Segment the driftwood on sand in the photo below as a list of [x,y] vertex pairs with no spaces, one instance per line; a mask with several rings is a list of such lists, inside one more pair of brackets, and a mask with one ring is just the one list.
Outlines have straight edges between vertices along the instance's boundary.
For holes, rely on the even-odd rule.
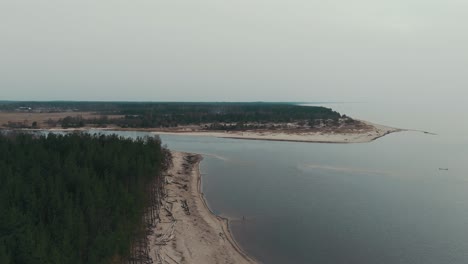
[[226,220],[211,213],[206,204],[200,192],[200,175],[198,165],[201,160],[201,156],[187,153],[173,152],[173,165],[165,178],[165,193],[158,219],[158,225],[153,227],[153,231],[149,238],[149,253],[152,263],[166,264],[199,263],[207,264],[222,263],[257,263],[254,259],[243,252],[231,236]]

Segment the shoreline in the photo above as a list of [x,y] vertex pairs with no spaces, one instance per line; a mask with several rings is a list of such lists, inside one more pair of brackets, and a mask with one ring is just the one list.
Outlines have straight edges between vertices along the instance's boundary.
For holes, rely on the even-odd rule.
[[209,207],[204,195],[202,191],[202,180],[200,168],[200,164],[204,157],[200,154],[191,153],[192,155],[196,155],[200,157],[198,162],[195,165],[196,169],[197,187],[197,192],[201,201],[202,201],[205,208],[208,212],[218,220],[222,227],[225,235],[228,240],[234,249],[240,254],[245,257],[249,261],[253,261],[250,263],[260,263],[252,257],[242,249],[235,239],[233,234],[230,228],[229,219],[218,215],[213,212]]
[[372,123],[365,121],[359,120],[372,128],[368,130],[360,130],[346,133],[331,131],[325,131],[307,132],[299,130],[294,130],[286,132],[284,131],[228,131],[224,132],[216,131],[166,131],[162,130],[156,131],[151,131],[151,133],[163,135],[174,135],[197,136],[208,136],[220,138],[251,140],[276,141],[291,142],[316,143],[337,143],[341,144],[360,143],[368,143],[390,134],[410,130],[390,127]]
[[154,263],[204,263],[208,264],[223,263],[238,263],[253,264],[259,262],[245,252],[236,242],[231,232],[228,220],[213,213],[209,207],[202,192],[202,179],[200,171],[200,163],[203,157],[199,154],[171,151],[173,158],[173,165],[167,172],[165,188],[166,194],[162,202],[164,206],[159,215],[160,222],[153,230],[149,238],[150,244],[150,257]]
[[[329,131],[303,131],[299,130],[281,131],[270,130],[230,131],[211,131],[203,130],[195,131],[171,129],[145,128],[131,128],[109,127],[93,127],[71,128],[66,129],[62,128],[28,129],[19,129],[19,131],[61,131],[66,132],[95,130],[102,131],[129,131],[146,132],[161,135],[201,136],[233,139],[250,140],[278,141],[289,142],[318,143],[338,143],[342,144],[357,143],[366,143],[374,141],[380,138],[393,133],[405,131],[416,131],[409,129],[400,129],[372,123],[366,121],[360,120],[371,128],[367,129],[345,132]],[[428,134],[432,133],[424,131],[417,131]]]

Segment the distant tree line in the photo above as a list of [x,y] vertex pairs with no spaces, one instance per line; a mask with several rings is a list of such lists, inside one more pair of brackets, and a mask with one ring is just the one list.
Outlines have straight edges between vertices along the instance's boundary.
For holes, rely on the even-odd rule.
[[314,107],[300,106],[291,104],[267,103],[163,103],[160,104],[150,105],[143,107],[127,107],[121,110],[120,114],[126,115],[125,120],[139,121],[137,125],[143,127],[173,127],[179,125],[201,124],[208,123],[248,123],[252,122],[265,123],[271,122],[272,123],[293,122],[302,120],[321,119],[339,119],[342,115],[330,109],[323,107]]
[[150,137],[133,140],[112,136],[77,134],[39,136],[28,134],[0,134],[0,264],[17,263],[122,263],[132,254],[131,249],[137,235],[136,230],[141,229],[143,215],[147,207],[157,196],[150,198],[147,191],[150,184],[155,181],[162,182],[162,173],[167,167],[169,154],[161,145],[159,138]]
[[60,120],[61,126],[64,128],[77,128],[82,127],[85,125],[85,121],[82,117],[82,116],[79,115],[74,117],[72,116],[68,116]]
[[[78,111],[92,111],[102,115],[119,115],[124,117],[103,119],[103,118],[84,119],[80,117],[68,117],[58,122],[63,127],[80,127],[86,125],[94,125],[98,126],[115,125],[125,128],[167,128],[190,125],[202,125],[209,124],[204,128],[215,130],[240,130],[250,128],[263,128],[269,123],[281,123],[300,122],[313,126],[324,122],[329,125],[338,124],[338,119],[345,117],[329,108],[318,106],[303,106],[286,103],[160,103],[104,102],[106,103],[92,102],[22,102],[0,105],[0,107],[14,109],[18,107],[30,107],[34,110],[38,107],[45,109],[72,109]],[[349,122],[353,120],[348,118]]]
[[128,107],[120,111],[124,118],[112,120],[113,123],[122,127],[129,127],[166,128],[190,125],[206,125],[205,129],[212,130],[237,130],[271,128],[270,123],[288,123],[301,122],[305,124],[315,123],[318,120],[333,120],[336,124],[342,116],[331,109],[323,107],[313,107],[288,104],[248,103],[234,103],[178,104],[173,104],[164,104],[154,105],[150,107]]
[[14,129],[23,129],[25,128],[30,129],[34,129],[39,128],[38,125],[39,124],[35,121],[34,120],[31,124],[29,121],[25,120],[22,122],[7,121],[9,122],[3,125],[7,126],[6,127]]

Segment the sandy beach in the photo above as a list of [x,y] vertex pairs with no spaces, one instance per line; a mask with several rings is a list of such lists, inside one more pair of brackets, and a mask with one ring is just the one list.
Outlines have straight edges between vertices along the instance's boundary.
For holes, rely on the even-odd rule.
[[164,209],[160,213],[161,221],[153,231],[149,239],[150,243],[150,253],[153,263],[191,263],[198,264],[233,263],[259,263],[249,256],[237,245],[230,232],[227,220],[213,214],[208,207],[201,192],[201,177],[199,169],[199,164],[202,159],[200,155],[178,152],[172,152],[173,158],[173,165],[166,175],[166,197],[163,202]]
[[[48,117],[56,123],[61,118],[71,113],[12,113],[4,112],[0,114],[0,129],[9,129],[6,125],[10,122],[29,124],[36,120],[39,125],[39,128],[19,128],[14,130],[37,130],[60,131],[68,132],[73,131],[99,130],[106,131],[112,130],[119,131],[136,131],[147,132],[158,134],[196,136],[203,136],[238,139],[253,140],[287,141],[296,142],[333,143],[364,143],[373,141],[388,134],[405,130],[377,124],[362,120],[357,120],[359,125],[350,125],[343,122],[338,127],[320,127],[313,129],[302,127],[295,123],[279,123],[275,125],[284,127],[277,129],[256,129],[234,130],[211,130],[205,128],[210,124],[200,125],[190,125],[160,128],[136,128],[132,127],[124,128],[114,125],[107,125],[106,127],[92,126],[89,125],[78,128],[63,128],[55,126],[51,126],[46,122]],[[90,112],[80,112],[79,114],[87,118],[98,117],[100,116]],[[110,118],[116,118],[120,116],[113,116]]]
[[134,131],[147,132],[159,135],[175,135],[196,136],[226,138],[250,140],[285,141],[293,142],[326,143],[365,143],[370,142],[392,133],[404,131],[414,131],[429,134],[434,134],[425,131],[395,128],[363,121],[360,121],[369,125],[369,128],[360,130],[348,131],[344,132],[340,131],[324,131],[310,132],[297,130],[283,131],[270,130],[257,131],[253,130],[247,131],[215,131],[199,130],[195,131],[176,129],[140,128],[100,127],[63,128],[31,129],[16,129],[27,131],[59,131],[66,132],[95,130],[108,131]]
[[396,132],[404,131],[405,130],[372,123],[360,120],[369,126],[367,129],[343,132],[324,131],[318,132],[311,132],[291,131],[286,132],[276,131],[231,131],[227,132],[209,131],[152,131],[156,134],[180,135],[195,136],[207,136],[223,138],[254,140],[286,141],[295,142],[328,143],[363,143],[370,142],[389,134]]

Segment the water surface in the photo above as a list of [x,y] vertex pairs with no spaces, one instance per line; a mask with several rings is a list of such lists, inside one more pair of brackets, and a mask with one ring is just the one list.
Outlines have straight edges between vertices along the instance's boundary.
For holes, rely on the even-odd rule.
[[[435,136],[414,132],[407,132],[392,134],[370,143],[358,144],[324,144],[243,140],[163,135],[161,140],[172,149],[206,154],[201,166],[203,177],[203,190],[210,206],[214,212],[231,219],[231,226],[235,237],[247,252],[265,263],[426,263],[468,263],[468,139],[467,108],[462,106],[438,107],[434,105],[394,104],[337,104],[328,106],[355,117],[397,127],[427,130],[439,134]],[[135,132],[121,132],[134,136],[142,134]],[[450,168],[443,172],[438,168]]]

